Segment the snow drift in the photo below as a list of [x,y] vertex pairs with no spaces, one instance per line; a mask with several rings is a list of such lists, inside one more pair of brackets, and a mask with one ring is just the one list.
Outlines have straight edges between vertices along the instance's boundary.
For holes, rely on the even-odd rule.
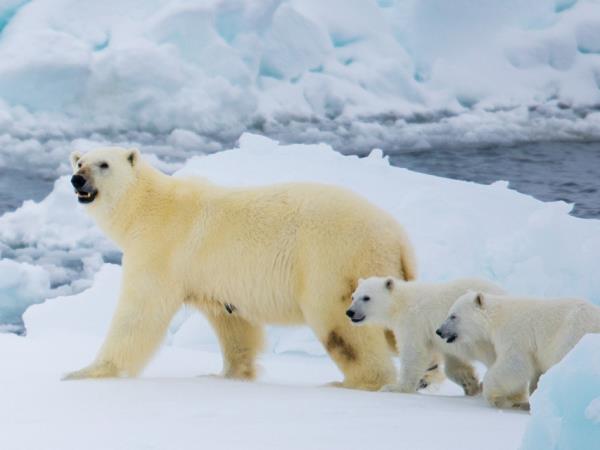
[[600,442],[600,335],[590,335],[584,337],[568,355],[541,378],[538,389],[531,398],[532,416],[525,433],[521,450],[596,450]]

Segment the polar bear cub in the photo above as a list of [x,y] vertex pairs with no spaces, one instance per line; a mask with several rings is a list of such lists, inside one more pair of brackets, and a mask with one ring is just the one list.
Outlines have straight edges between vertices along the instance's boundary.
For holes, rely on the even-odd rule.
[[600,333],[600,308],[582,300],[570,299],[541,299],[516,297],[470,292],[460,297],[449,311],[449,316],[439,329],[441,337],[455,345],[469,345],[474,342],[487,341],[492,344],[495,361],[486,373],[483,383],[483,395],[491,405],[501,408],[514,408],[529,409],[528,396],[536,389],[539,377],[568,353],[586,333]]
[[373,277],[360,281],[352,297],[352,304],[346,313],[355,325],[359,325],[371,323],[383,326],[393,330],[400,349],[400,356],[402,364],[400,378],[397,384],[384,386],[382,390],[409,393],[417,391],[421,379],[432,362],[443,356],[445,372],[449,379],[462,386],[466,395],[477,395],[480,391],[480,384],[475,371],[469,361],[476,359],[486,359],[489,354],[488,348],[481,348],[477,343],[466,345],[452,345],[435,336],[435,330],[447,316],[450,308],[460,296],[473,289],[493,293],[503,293],[502,289],[489,281],[473,278],[460,279],[455,281],[437,284],[412,281],[408,282],[390,277]]

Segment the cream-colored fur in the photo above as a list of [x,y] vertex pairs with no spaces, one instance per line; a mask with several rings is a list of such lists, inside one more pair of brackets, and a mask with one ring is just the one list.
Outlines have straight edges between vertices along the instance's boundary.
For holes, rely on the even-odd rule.
[[[391,274],[408,279],[415,278],[415,263],[412,248],[402,228],[392,217],[355,194],[342,188],[318,184],[293,183],[253,188],[224,188],[204,180],[174,178],[161,173],[142,160],[137,151],[109,148],[72,156],[74,172],[85,177],[97,191],[97,197],[85,208],[102,229],[123,251],[123,276],[121,297],[105,342],[92,365],[67,377],[72,378],[135,375],[142,369],[161,341],[172,316],[185,303],[193,305],[206,314],[218,335],[223,352],[225,376],[250,379],[255,376],[255,359],[262,345],[264,324],[309,324],[345,376],[343,386],[374,390],[394,380],[395,372],[383,331],[380,327],[352,328],[344,314],[358,278],[379,274]],[[226,312],[225,303],[234,306],[232,314]],[[106,162],[110,168],[100,169],[101,162]]]
[[484,358],[488,348],[480,343],[476,345],[458,345],[448,344],[436,334],[436,330],[446,317],[450,308],[456,299],[470,290],[475,289],[495,293],[502,293],[502,289],[489,281],[473,278],[461,279],[446,283],[428,283],[413,281],[407,282],[392,278],[372,277],[361,281],[353,295],[353,301],[350,309],[353,313],[353,319],[359,323],[375,323],[389,328],[393,330],[401,347],[400,352],[402,367],[398,383],[385,386],[382,390],[409,393],[415,392],[423,383],[422,377],[429,366],[441,356],[444,361],[444,368],[447,376],[462,387],[467,395],[476,395],[480,390],[480,384],[475,371],[470,362]]
[[541,299],[484,294],[471,292],[458,299],[449,312],[456,317],[453,329],[457,336],[456,343],[468,343],[477,340],[485,340],[491,342],[495,356],[495,360],[485,375],[483,383],[483,394],[491,405],[502,408],[515,408],[529,409],[528,396],[536,389],[539,377],[568,353],[586,333],[600,333],[600,308],[585,301],[573,299]]

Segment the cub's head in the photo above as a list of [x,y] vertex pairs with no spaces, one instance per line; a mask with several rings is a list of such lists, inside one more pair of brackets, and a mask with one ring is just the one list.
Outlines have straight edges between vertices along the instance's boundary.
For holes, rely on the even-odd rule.
[[360,279],[357,287],[352,296],[352,303],[346,314],[354,324],[359,324],[372,323],[383,324],[389,318],[393,301],[392,294],[395,288],[395,280],[392,278],[373,277],[366,279]]
[[436,331],[437,335],[448,343],[460,342],[464,343],[475,342],[486,338],[487,332],[487,322],[486,299],[484,294],[478,292],[470,291],[458,298],[449,311],[447,319],[443,323]]
[[137,177],[137,171],[140,160],[139,150],[118,148],[101,148],[82,155],[77,152],[73,152],[70,157],[73,173],[71,181],[79,202],[88,205],[102,204],[107,205],[113,204],[120,199]]

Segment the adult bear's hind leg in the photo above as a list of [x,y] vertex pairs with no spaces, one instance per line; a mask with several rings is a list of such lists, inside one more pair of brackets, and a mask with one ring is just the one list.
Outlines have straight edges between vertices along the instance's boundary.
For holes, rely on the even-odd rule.
[[396,373],[391,357],[391,353],[382,328],[366,326],[353,326],[345,315],[345,304],[339,301],[332,305],[324,302],[320,305],[311,304],[303,309],[306,321],[320,340],[331,357],[344,375],[343,387],[367,390],[379,390],[382,386],[396,382]]
[[227,313],[224,308],[222,313],[206,313],[207,317],[211,323],[218,337],[223,355],[223,376],[227,378],[244,379],[251,380],[256,377],[256,360],[258,353],[262,350],[264,341],[264,331],[262,326],[251,323],[238,315],[235,311]]

